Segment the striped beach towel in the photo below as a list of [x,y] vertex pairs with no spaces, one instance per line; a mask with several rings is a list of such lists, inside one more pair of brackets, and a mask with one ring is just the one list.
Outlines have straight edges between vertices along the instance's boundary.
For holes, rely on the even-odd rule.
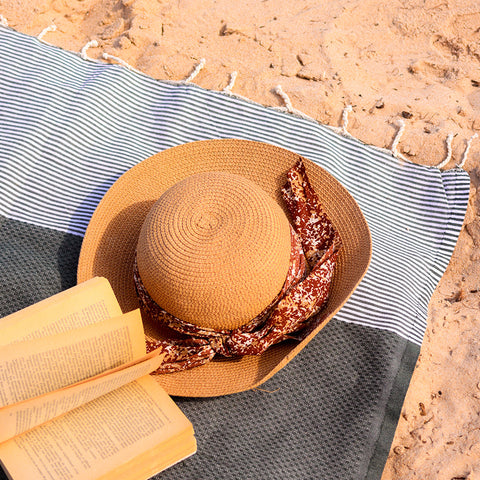
[[0,318],[74,285],[79,251],[87,224],[102,196],[121,174],[152,154],[183,143],[211,138],[239,138],[271,143],[299,153],[327,169],[348,189],[360,206],[371,228],[373,247],[372,263],[363,281],[341,311],[294,360],[259,389],[225,397],[196,399],[175,399],[194,425],[199,445],[198,454],[160,474],[162,479],[380,479],[425,330],[428,302],[449,261],[463,221],[469,195],[469,177],[461,168],[445,171],[397,160],[394,156],[312,121],[220,92],[204,90],[191,83],[162,82],[120,66],[86,60],[11,29],[0,27]]

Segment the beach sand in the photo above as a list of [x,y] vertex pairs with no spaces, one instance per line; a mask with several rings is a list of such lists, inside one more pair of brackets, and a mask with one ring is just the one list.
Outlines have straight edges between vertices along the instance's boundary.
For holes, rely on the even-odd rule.
[[[480,3],[476,0],[337,0],[328,3],[311,0],[246,1],[222,0],[158,0],[0,0],[0,12],[15,30],[36,36],[53,22],[58,30],[45,32],[44,41],[78,52],[88,41],[97,40],[98,46],[85,52],[92,58],[101,59],[103,52],[119,57],[144,73],[159,79],[181,80],[187,78],[204,57],[205,65],[195,78],[195,83],[209,89],[222,90],[230,83],[232,72],[238,72],[231,91],[265,105],[280,106],[285,102],[276,88],[279,84],[294,108],[324,124],[341,126],[344,107],[352,105],[347,128],[352,135],[369,144],[390,149],[402,121],[406,126],[397,146],[399,153],[411,161],[427,165],[437,165],[447,158],[446,169],[463,161],[468,141],[480,128]],[[430,303],[427,333],[410,386],[382,480],[442,480],[480,480],[480,327],[478,323],[480,304],[480,196],[476,193],[480,183],[480,139],[473,139],[464,167],[470,174],[472,185],[471,197],[464,226],[450,264]],[[451,138],[451,150],[447,144],[447,138]]]

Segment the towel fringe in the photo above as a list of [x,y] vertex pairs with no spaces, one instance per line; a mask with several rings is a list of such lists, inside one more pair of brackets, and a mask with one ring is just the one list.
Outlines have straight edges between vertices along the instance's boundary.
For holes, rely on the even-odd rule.
[[345,135],[350,135],[347,129],[348,127],[348,114],[353,111],[353,109],[352,105],[348,104],[344,109],[342,113],[342,133]]
[[80,55],[82,59],[87,60],[92,60],[87,54],[88,49],[92,47],[98,47],[99,45],[97,40],[95,39],[93,39],[86,43],[81,50]]
[[401,138],[405,130],[406,126],[405,121],[399,118],[395,124],[399,127],[395,136],[392,142],[391,149],[392,154],[396,157],[400,155],[400,153],[398,150],[398,146]]
[[46,27],[37,35],[37,39],[40,41],[44,42],[43,37],[49,32],[53,32],[57,30],[57,26],[56,25],[52,23],[52,24]]
[[106,60],[111,60],[115,61],[124,67],[131,71],[144,75],[143,72],[140,71],[136,69],[124,60],[119,57],[114,56],[105,52],[103,52],[102,57]]
[[290,113],[293,113],[295,109],[293,107],[291,101],[289,97],[283,90],[281,85],[277,85],[274,90],[275,93],[283,99],[285,109]]
[[[286,112],[297,117],[309,120],[318,123],[318,121],[299,110],[293,107],[289,97],[282,89],[281,85],[278,85],[273,91],[282,98],[284,102],[284,106],[267,107],[277,111]],[[247,100],[251,102],[248,98]]]
[[192,81],[204,67],[206,63],[206,62],[205,58],[201,58],[199,62],[191,73],[183,82],[188,83],[192,82]]
[[470,151],[471,145],[474,139],[478,137],[478,133],[474,133],[466,143],[466,147],[463,155],[462,160],[458,165],[457,163],[457,167],[462,168],[464,168],[468,155],[469,151]]
[[232,93],[231,91],[234,85],[238,74],[237,71],[234,71],[230,73],[230,80],[228,84],[223,90],[224,93],[230,94]]
[[[277,95],[281,97],[284,103],[284,107],[269,107],[275,110],[289,113],[302,118],[318,122],[317,120],[294,108],[289,97],[283,90],[281,85],[277,85],[274,90]],[[395,157],[403,160],[409,162],[398,150],[398,145],[406,127],[405,123],[402,119],[398,119],[396,123],[398,130],[394,138],[390,149],[369,145],[373,148],[381,152],[390,153]],[[349,137],[354,138],[348,131],[348,114],[353,111],[352,105],[347,105],[342,112],[342,127],[337,127],[328,125],[324,125],[339,134]],[[451,132],[446,139],[446,158],[435,167],[442,169],[449,163],[452,158],[452,142],[455,135]],[[75,52],[70,52],[80,56],[84,60],[102,63],[101,61],[89,57],[87,53],[89,48],[100,46],[97,40],[91,40],[84,45],[79,53]],[[234,71],[230,75],[230,79],[227,85],[221,92],[248,101],[252,100],[232,92],[238,72]],[[105,52],[101,56],[106,60],[112,60],[131,71],[144,75],[144,73],[136,69],[121,58],[109,54]],[[479,137],[478,133],[474,133],[466,142],[466,146],[460,163],[455,165],[459,168],[464,168],[474,139]],[[181,84],[190,83],[204,67],[206,63],[205,59],[201,58],[199,62],[188,77],[185,80],[177,82]],[[45,28],[36,36],[38,40],[46,43],[43,39],[46,34],[57,30],[57,26],[53,23]],[[0,27],[9,27],[7,19],[0,13]]]
[[452,157],[452,142],[454,135],[453,133],[449,133],[446,139],[446,143],[447,153],[445,159],[437,165],[435,166],[440,169],[444,167],[448,164]]

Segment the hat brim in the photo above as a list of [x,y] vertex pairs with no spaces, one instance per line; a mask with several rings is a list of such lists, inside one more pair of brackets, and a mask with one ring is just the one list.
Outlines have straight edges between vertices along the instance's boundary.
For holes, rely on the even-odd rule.
[[[259,142],[234,139],[223,139],[192,142],[168,149],[152,156],[130,169],[113,184],[95,210],[85,235],[80,254],[77,279],[79,283],[96,276],[106,277],[110,282],[123,311],[127,312],[139,307],[133,280],[133,261],[140,229],[150,208],[166,190],[179,181],[193,174],[208,171],[223,171],[241,175],[255,182],[270,195],[286,210],[281,197],[281,190],[286,180],[286,172],[300,159],[298,154],[276,146]],[[342,238],[342,246],[336,267],[329,300],[320,314],[322,323],[301,342],[290,340],[274,345],[261,355],[232,358],[215,358],[205,365],[181,372],[153,376],[170,395],[197,397],[219,396],[251,389],[261,384],[282,368],[301,351],[341,308],[353,292],[367,271],[371,256],[371,237],[367,223],[357,203],[344,187],[330,174],[315,163],[303,158],[308,177],[323,206]],[[162,330],[144,319],[146,335],[162,338]]]

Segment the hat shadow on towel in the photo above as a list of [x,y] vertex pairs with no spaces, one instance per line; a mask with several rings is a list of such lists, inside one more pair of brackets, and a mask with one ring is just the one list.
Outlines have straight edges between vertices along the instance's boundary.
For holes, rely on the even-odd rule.
[[83,239],[75,233],[84,230],[85,218],[89,220],[93,212],[105,194],[109,189],[121,175],[121,172],[118,175],[112,176],[94,189],[86,196],[71,216],[70,225],[67,233],[65,233],[62,240],[59,244],[56,254],[56,264],[58,272],[60,278],[61,290],[65,290],[76,285],[77,281],[77,270],[80,251]]

